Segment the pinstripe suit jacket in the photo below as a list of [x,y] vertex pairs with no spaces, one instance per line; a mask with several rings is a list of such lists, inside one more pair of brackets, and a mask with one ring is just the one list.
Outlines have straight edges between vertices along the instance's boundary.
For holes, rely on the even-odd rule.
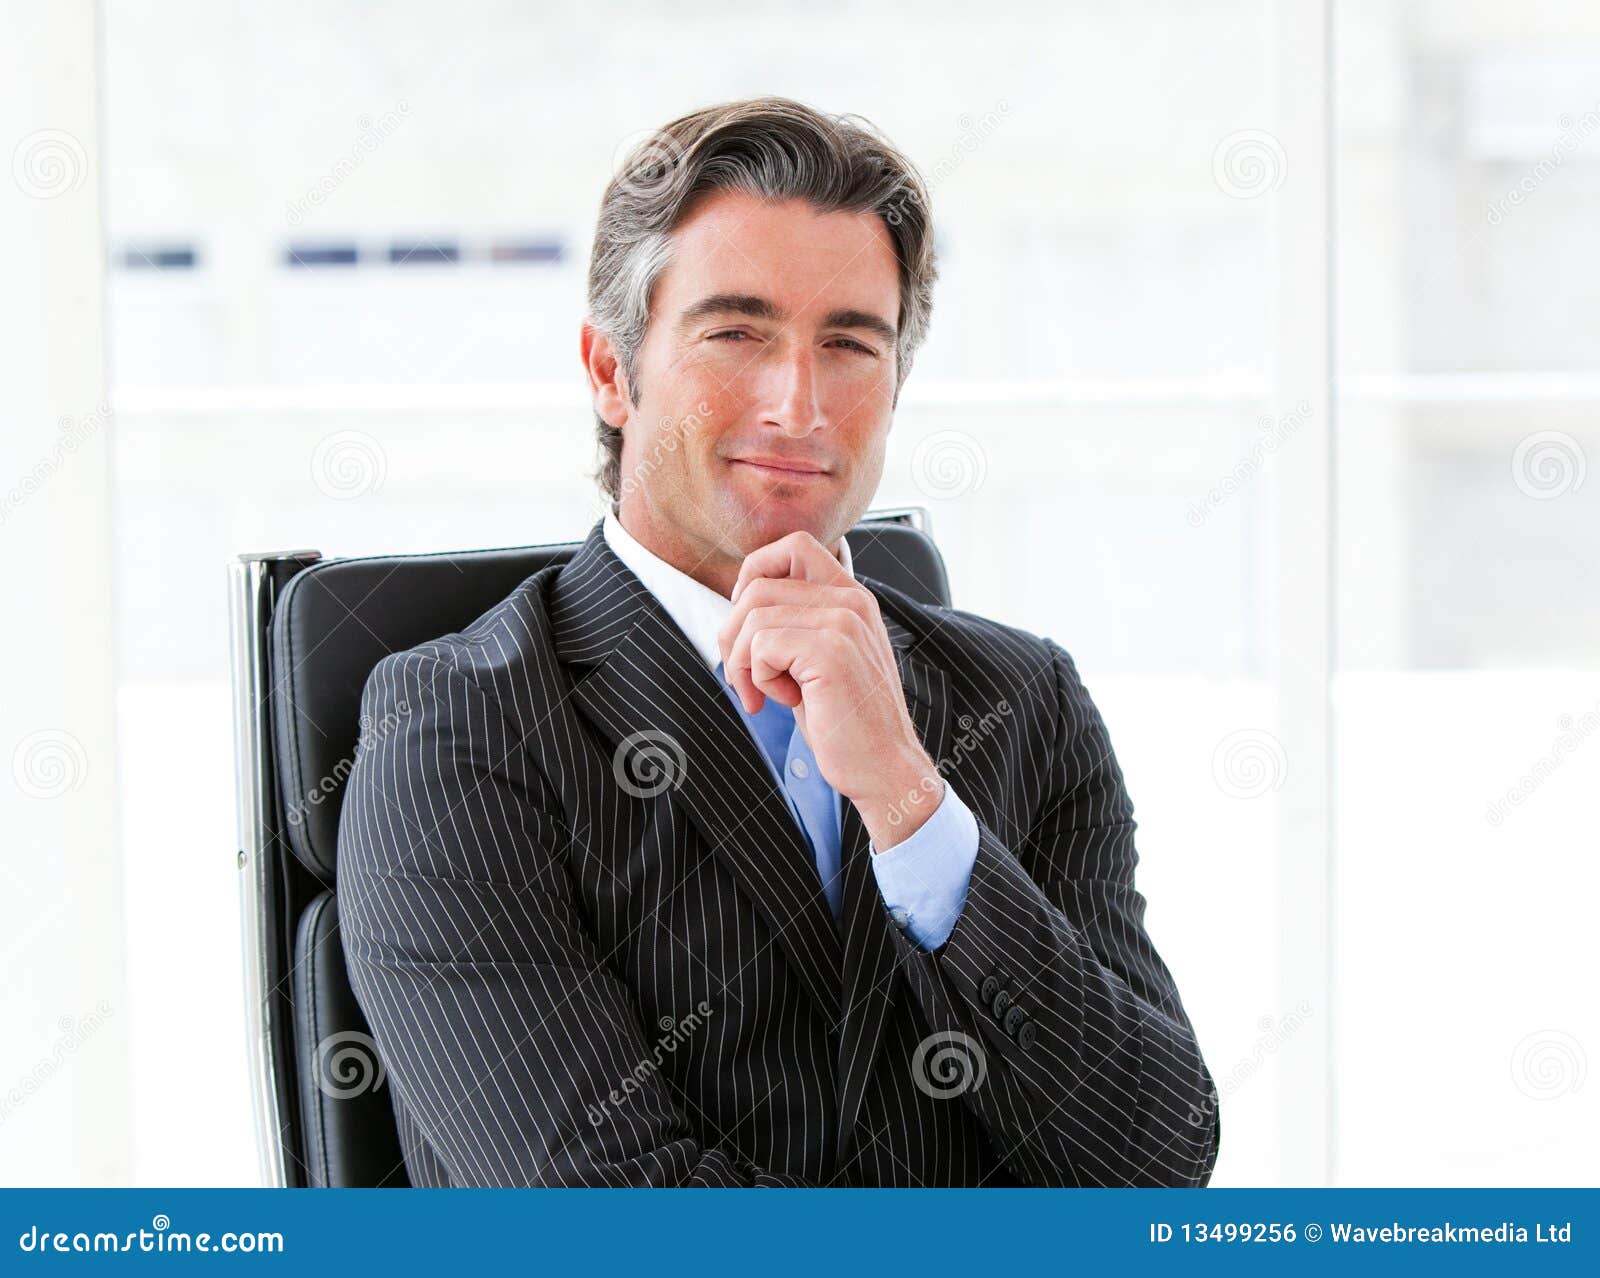
[[1103,723],[1068,654],[1051,641],[962,612],[923,605],[871,578],[921,740],[980,821],[979,849],[963,913],[944,947],[924,953],[894,926],[876,890],[865,829],[852,803],[842,805],[843,922],[829,912],[812,855],[729,697],[650,592],[607,546],[597,523],[572,561],[540,572],[464,630],[383,659],[363,690],[363,735],[341,811],[336,889],[349,975],[386,1067],[409,1176],[415,1185],[1206,1185],[1221,1136],[1214,1088],[1172,978],[1144,931],[1131,805]]

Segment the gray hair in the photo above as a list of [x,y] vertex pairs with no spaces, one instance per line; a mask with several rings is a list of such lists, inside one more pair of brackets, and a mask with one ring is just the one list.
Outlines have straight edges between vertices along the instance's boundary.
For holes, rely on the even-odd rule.
[[[636,360],[646,332],[653,288],[671,257],[672,234],[698,196],[712,190],[741,190],[766,200],[804,199],[821,212],[873,212],[884,220],[899,264],[900,312],[897,336],[895,402],[928,329],[937,270],[928,191],[915,165],[858,115],[829,115],[787,98],[763,97],[707,107],[674,120],[633,148],[603,194],[591,256],[588,281],[589,320],[615,348],[627,398],[637,405],[640,389]],[[595,415],[601,467],[593,476],[616,510],[620,496],[622,432]]]

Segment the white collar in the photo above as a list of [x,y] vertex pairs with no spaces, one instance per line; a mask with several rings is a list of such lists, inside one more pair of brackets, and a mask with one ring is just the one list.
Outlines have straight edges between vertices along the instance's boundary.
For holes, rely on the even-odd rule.
[[[651,592],[713,671],[722,660],[718,636],[734,606],[729,599],[699,582],[653,553],[627,531],[613,513],[606,512],[603,522],[603,537],[612,550]],[[846,538],[840,537],[839,559],[847,574],[854,578],[852,559]]]

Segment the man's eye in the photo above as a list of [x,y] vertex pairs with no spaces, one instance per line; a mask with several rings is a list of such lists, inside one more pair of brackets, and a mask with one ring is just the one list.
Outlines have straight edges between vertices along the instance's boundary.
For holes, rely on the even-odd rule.
[[730,330],[709,335],[711,340],[743,339],[749,335],[741,330]]
[[837,340],[839,344],[865,354],[875,356],[877,352],[853,339],[843,338]]

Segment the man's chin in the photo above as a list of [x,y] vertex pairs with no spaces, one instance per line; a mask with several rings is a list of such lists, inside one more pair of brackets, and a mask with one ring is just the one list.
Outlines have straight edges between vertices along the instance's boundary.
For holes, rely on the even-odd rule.
[[828,509],[818,509],[816,503],[802,500],[785,502],[769,495],[764,501],[742,510],[736,509],[731,512],[736,530],[733,537],[745,555],[797,531],[809,532],[826,546],[838,536],[836,519],[830,503]]

